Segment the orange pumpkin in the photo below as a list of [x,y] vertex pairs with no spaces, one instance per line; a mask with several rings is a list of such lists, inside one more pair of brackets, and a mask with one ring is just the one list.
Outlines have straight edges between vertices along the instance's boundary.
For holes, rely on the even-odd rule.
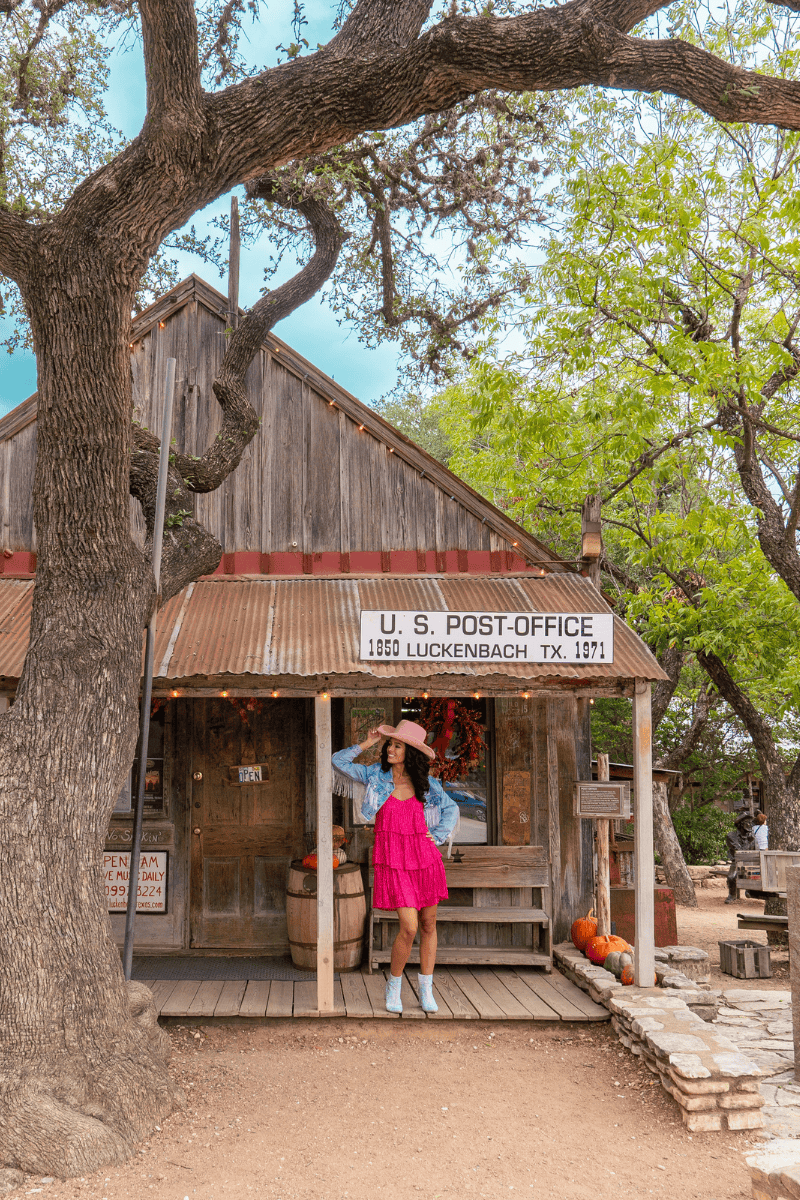
[[595,936],[597,932],[597,921],[593,914],[593,909],[585,917],[577,919],[571,926],[571,938],[573,943],[578,950],[582,952],[584,951],[589,940]]
[[[632,965],[626,965],[623,969],[621,975],[621,983],[624,985],[632,985],[634,982],[634,971]],[[657,986],[657,977],[654,973],[654,986]]]
[[591,938],[586,946],[585,951],[590,960],[595,964],[602,965],[610,951],[627,951],[631,948],[625,940],[615,935],[601,935]]
[[[302,861],[302,865],[307,868],[314,870],[316,870],[318,865],[318,857],[316,853],[312,853],[305,856]],[[333,868],[336,869],[339,865],[339,860],[335,855],[333,858]]]

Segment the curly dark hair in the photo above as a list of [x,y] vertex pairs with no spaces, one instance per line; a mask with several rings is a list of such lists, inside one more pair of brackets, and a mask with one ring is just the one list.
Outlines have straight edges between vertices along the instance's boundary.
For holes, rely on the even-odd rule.
[[[429,789],[429,765],[431,760],[421,751],[410,745],[406,744],[406,749],[404,765],[414,788],[414,795],[424,806],[424,798]],[[392,768],[388,760],[387,750],[390,739],[386,739],[381,749],[381,767],[383,771],[388,771]]]

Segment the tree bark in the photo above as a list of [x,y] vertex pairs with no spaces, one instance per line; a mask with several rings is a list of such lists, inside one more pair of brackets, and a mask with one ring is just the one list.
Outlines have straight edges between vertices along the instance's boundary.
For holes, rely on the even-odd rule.
[[[667,885],[672,889],[677,902],[688,907],[698,907],[694,883],[688,871],[672,820],[668,802],[668,790],[665,782],[653,779],[653,827],[655,848],[663,866]],[[653,690],[653,730],[654,736],[667,710],[679,682],[685,656],[681,649],[669,647],[659,656],[659,662],[669,678],[657,683]],[[704,710],[696,709],[691,726],[682,742],[667,759],[661,759],[653,764],[656,769],[676,770],[692,749],[707,716],[707,696]]]
[[673,891],[676,902],[687,907],[697,908],[698,904],[693,881],[688,871],[669,811],[666,781],[653,779],[653,827],[655,848],[664,869],[667,884]]
[[40,240],[38,270],[25,291],[37,349],[39,381],[35,507],[39,554],[29,648],[15,702],[0,720],[0,1164],[38,1173],[72,1175],[125,1159],[144,1135],[182,1099],[167,1071],[162,1046],[136,1021],[105,911],[100,867],[107,823],[135,750],[142,629],[154,597],[151,568],[132,540],[127,499],[130,443],[131,385],[127,331],[133,294],[126,286],[94,287],[109,264],[85,245],[57,245],[45,236]]
[[769,813],[771,848],[786,850],[800,850],[800,794],[796,767],[788,777],[782,760],[768,724],[733,678],[724,663],[713,653],[697,651],[697,660],[713,681],[717,689],[745,725],[755,748],[761,769],[763,792]]
[[[144,1135],[184,1099],[166,1070],[167,1043],[141,985],[125,984],[106,912],[100,864],[110,815],[135,752],[143,630],[156,599],[151,564],[131,538],[127,487],[140,497],[151,537],[158,443],[143,429],[133,433],[128,329],[133,293],[117,279],[108,290],[94,285],[113,271],[108,259],[76,239],[73,253],[44,236],[39,246],[40,267],[25,292],[36,343],[39,381],[35,510],[39,550],[29,649],[14,704],[0,722],[0,1165],[63,1178],[126,1160]],[[343,234],[324,206],[314,201],[306,213],[320,243],[304,270],[254,307],[230,342],[215,389],[223,411],[224,447],[216,441],[202,458],[172,463],[168,515],[191,503],[189,490],[212,490],[234,469],[259,426],[244,389],[244,377],[270,326],[318,290],[336,261]],[[220,546],[189,517],[164,531],[164,597],[219,563]]]

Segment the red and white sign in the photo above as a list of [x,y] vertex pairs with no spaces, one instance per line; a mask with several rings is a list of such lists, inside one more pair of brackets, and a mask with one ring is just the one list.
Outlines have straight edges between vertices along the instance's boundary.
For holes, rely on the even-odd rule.
[[[167,909],[167,871],[168,851],[142,852],[140,856],[136,913],[165,913]],[[127,907],[130,866],[130,852],[105,852],[103,858],[104,885],[108,912],[125,911]]]

